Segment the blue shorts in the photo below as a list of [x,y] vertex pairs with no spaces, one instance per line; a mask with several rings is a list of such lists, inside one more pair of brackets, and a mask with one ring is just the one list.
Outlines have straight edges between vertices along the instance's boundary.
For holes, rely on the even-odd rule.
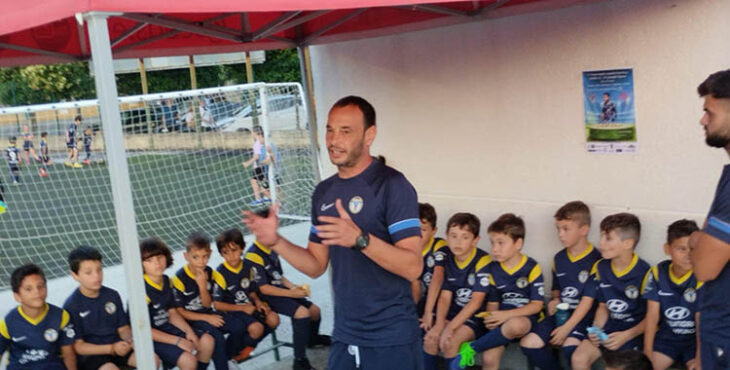
[[278,313],[292,318],[294,314],[299,307],[302,306],[308,309],[312,306],[312,302],[304,298],[295,298],[272,296],[265,296],[264,300],[268,303],[273,311]]
[[158,342],[153,342],[154,351],[160,359],[165,367],[166,368],[173,368],[177,366],[177,362],[180,356],[183,354],[184,350],[175,345]]
[[66,143],[67,148],[70,149],[75,149],[76,147],[75,142],[72,138],[70,141]]
[[[478,338],[488,333],[489,331],[484,324],[483,319],[479,318],[474,315],[465,321],[463,325],[469,327],[472,331],[474,335],[474,339]],[[457,315],[455,314],[453,315],[447,315],[446,319],[450,321]]]
[[723,370],[730,369],[730,346],[723,346],[714,341],[710,341],[702,339],[701,338],[700,351],[702,370]]
[[23,148],[26,151],[28,151],[33,148],[33,144],[32,141],[24,141]]
[[330,348],[327,369],[330,370],[424,370],[422,344],[421,339],[410,344],[393,346],[375,347],[351,346],[338,341],[333,342]]
[[14,173],[15,172],[19,172],[20,170],[17,164],[9,164],[9,171]]
[[696,339],[685,341],[670,340],[662,339],[658,334],[654,341],[653,349],[655,352],[659,352],[671,358],[673,361],[685,364],[696,357]]
[[[558,326],[555,320],[555,316],[547,316],[543,321],[535,323],[531,331],[539,336],[544,343],[549,343],[552,331],[558,327]],[[575,326],[568,336],[568,338],[574,338],[580,341],[588,339],[586,330],[588,325],[585,319]]]

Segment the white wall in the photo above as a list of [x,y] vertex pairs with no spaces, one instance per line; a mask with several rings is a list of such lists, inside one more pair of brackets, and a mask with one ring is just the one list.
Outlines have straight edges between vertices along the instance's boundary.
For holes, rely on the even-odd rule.
[[[322,146],[327,109],[339,97],[353,93],[370,99],[378,113],[378,135],[372,153],[386,155],[389,164],[403,171],[417,188],[420,200],[432,203],[437,209],[442,234],[448,215],[458,211],[470,211],[481,217],[484,228],[502,212],[521,214],[528,225],[525,252],[539,260],[547,271],[550,258],[559,248],[551,215],[565,202],[579,198],[589,204],[594,216],[591,240],[597,242],[598,224],[605,215],[627,210],[640,216],[644,230],[637,252],[653,264],[661,259],[666,227],[671,221],[688,216],[702,223],[726,157],[723,151],[707,147],[698,121],[703,110],[695,88],[709,73],[730,67],[729,23],[730,1],[699,0],[671,1],[622,0],[574,7],[555,11],[486,21],[402,35],[312,47],[314,82]],[[639,153],[627,155],[588,154],[585,149],[581,71],[633,67]],[[323,150],[326,175],[335,172]],[[479,247],[490,249],[485,237]]]

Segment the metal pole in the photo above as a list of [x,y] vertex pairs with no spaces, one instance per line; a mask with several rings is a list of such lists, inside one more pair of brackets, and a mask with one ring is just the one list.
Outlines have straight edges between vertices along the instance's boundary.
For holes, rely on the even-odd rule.
[[299,46],[298,50],[301,72],[303,83],[305,102],[308,112],[308,116],[310,136],[310,140],[313,147],[312,156],[312,166],[316,182],[321,181],[321,170],[319,162],[319,156],[318,131],[314,97],[310,55],[308,46]]
[[[253,90],[249,89],[249,101],[251,105],[251,114],[253,126],[260,125],[256,104],[255,97]],[[252,65],[250,57],[250,54],[247,50],[245,53],[245,64],[247,83],[250,84],[254,82],[254,78],[253,74]]]
[[135,356],[138,370],[154,370],[154,356],[142,269],[128,165],[124,148],[118,101],[106,15],[101,13],[92,12],[86,15],[88,31],[95,74],[95,85],[99,102],[101,118],[109,163],[108,167],[110,178],[117,226],[117,230],[124,267],[129,300],[130,322],[133,334]]
[[270,144],[270,129],[268,115],[268,96],[266,89],[266,85],[264,85],[259,88],[259,93],[261,104],[261,115],[262,119],[261,122],[264,135],[265,147],[266,152],[270,160],[268,174],[269,190],[271,198],[272,204],[277,201],[277,189],[275,179],[275,158],[273,158],[273,153],[268,153],[268,147]]
[[194,58],[191,54],[189,57],[189,67],[191,83],[191,89],[193,90],[197,89],[197,81],[195,67],[194,62]]
[[140,74],[141,80],[142,94],[147,95],[148,93],[148,83],[145,66],[143,58],[139,58],[139,64]]

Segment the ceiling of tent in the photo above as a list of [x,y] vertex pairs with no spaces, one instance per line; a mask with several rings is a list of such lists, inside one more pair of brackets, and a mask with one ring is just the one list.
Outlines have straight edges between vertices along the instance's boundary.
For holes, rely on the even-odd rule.
[[426,3],[400,0],[283,0],[252,1],[208,0],[204,2],[193,0],[24,0],[22,9],[5,1],[0,4],[0,10],[5,16],[0,28],[0,66],[56,63],[90,59],[87,30],[77,19],[76,14],[92,11],[110,12],[108,20],[113,57],[120,58],[185,55],[285,48],[380,36],[480,20],[548,10],[601,0],[494,0],[464,1],[444,0]]

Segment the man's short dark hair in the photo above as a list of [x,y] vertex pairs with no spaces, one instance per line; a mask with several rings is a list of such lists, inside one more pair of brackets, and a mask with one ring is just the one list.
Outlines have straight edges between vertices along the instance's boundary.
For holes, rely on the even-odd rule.
[[699,85],[697,89],[699,96],[702,97],[709,95],[715,98],[730,98],[730,69],[727,70],[719,71],[712,74]]
[[244,237],[242,233],[239,229],[235,228],[231,228],[224,231],[219,234],[216,239],[216,245],[220,254],[223,248],[229,244],[233,244],[243,250],[245,247],[245,242]]
[[74,122],[77,121],[82,121],[82,116],[80,115],[76,115],[74,118]]
[[610,233],[611,231],[615,231],[622,241],[629,239],[634,239],[634,247],[637,245],[640,239],[641,231],[641,225],[638,217],[630,213],[618,213],[606,217],[601,221],[600,228],[601,232]]
[[204,233],[200,232],[194,232],[187,236],[185,245],[186,247],[186,252],[190,252],[191,250],[196,249],[211,250],[210,246],[211,240],[209,236]]
[[140,249],[142,261],[155,256],[161,255],[165,256],[167,262],[166,267],[172,266],[173,262],[173,258],[171,252],[169,248],[163,240],[157,237],[148,237],[150,238],[143,239],[140,243]]
[[472,233],[475,237],[479,236],[479,232],[481,225],[479,218],[473,214],[469,213],[456,213],[450,217],[447,223],[447,232],[454,226],[461,228],[465,228]]
[[79,270],[81,263],[89,260],[102,262],[102,256],[99,251],[95,248],[88,246],[79,246],[70,252],[67,259],[69,264],[70,269],[73,273],[77,274]]
[[18,293],[24,279],[29,276],[34,275],[39,275],[46,283],[46,278],[44,273],[42,269],[38,266],[32,263],[23,265],[17,268],[11,273],[11,277],[10,282],[11,284],[11,288],[14,293]]
[[581,201],[571,201],[560,207],[555,213],[554,218],[558,221],[568,220],[576,222],[581,226],[586,225],[590,226],[591,220],[590,210],[586,204]]
[[41,137],[45,138],[46,136],[47,138],[48,133],[44,131],[44,132],[41,133]]
[[488,233],[502,233],[508,235],[513,241],[517,241],[519,239],[524,239],[526,231],[524,221],[519,217],[511,213],[507,213],[502,215],[496,220],[490,224],[487,230]]
[[432,228],[436,228],[437,217],[436,212],[433,206],[428,203],[419,203],[419,220],[428,222]]
[[347,96],[340,99],[332,106],[331,110],[335,108],[340,108],[352,105],[357,106],[362,113],[364,118],[364,128],[367,129],[371,127],[376,125],[376,115],[374,107],[366,100],[364,98],[357,96]]
[[694,232],[700,229],[695,221],[686,219],[681,219],[683,220],[678,220],[669,225],[667,232],[667,244],[670,244],[676,240],[684,237],[688,237]]
[[641,351],[633,350],[625,350],[621,351],[604,351],[603,356],[607,368],[609,367],[614,369],[629,370],[650,370],[653,368],[651,362],[646,355],[644,355]]

